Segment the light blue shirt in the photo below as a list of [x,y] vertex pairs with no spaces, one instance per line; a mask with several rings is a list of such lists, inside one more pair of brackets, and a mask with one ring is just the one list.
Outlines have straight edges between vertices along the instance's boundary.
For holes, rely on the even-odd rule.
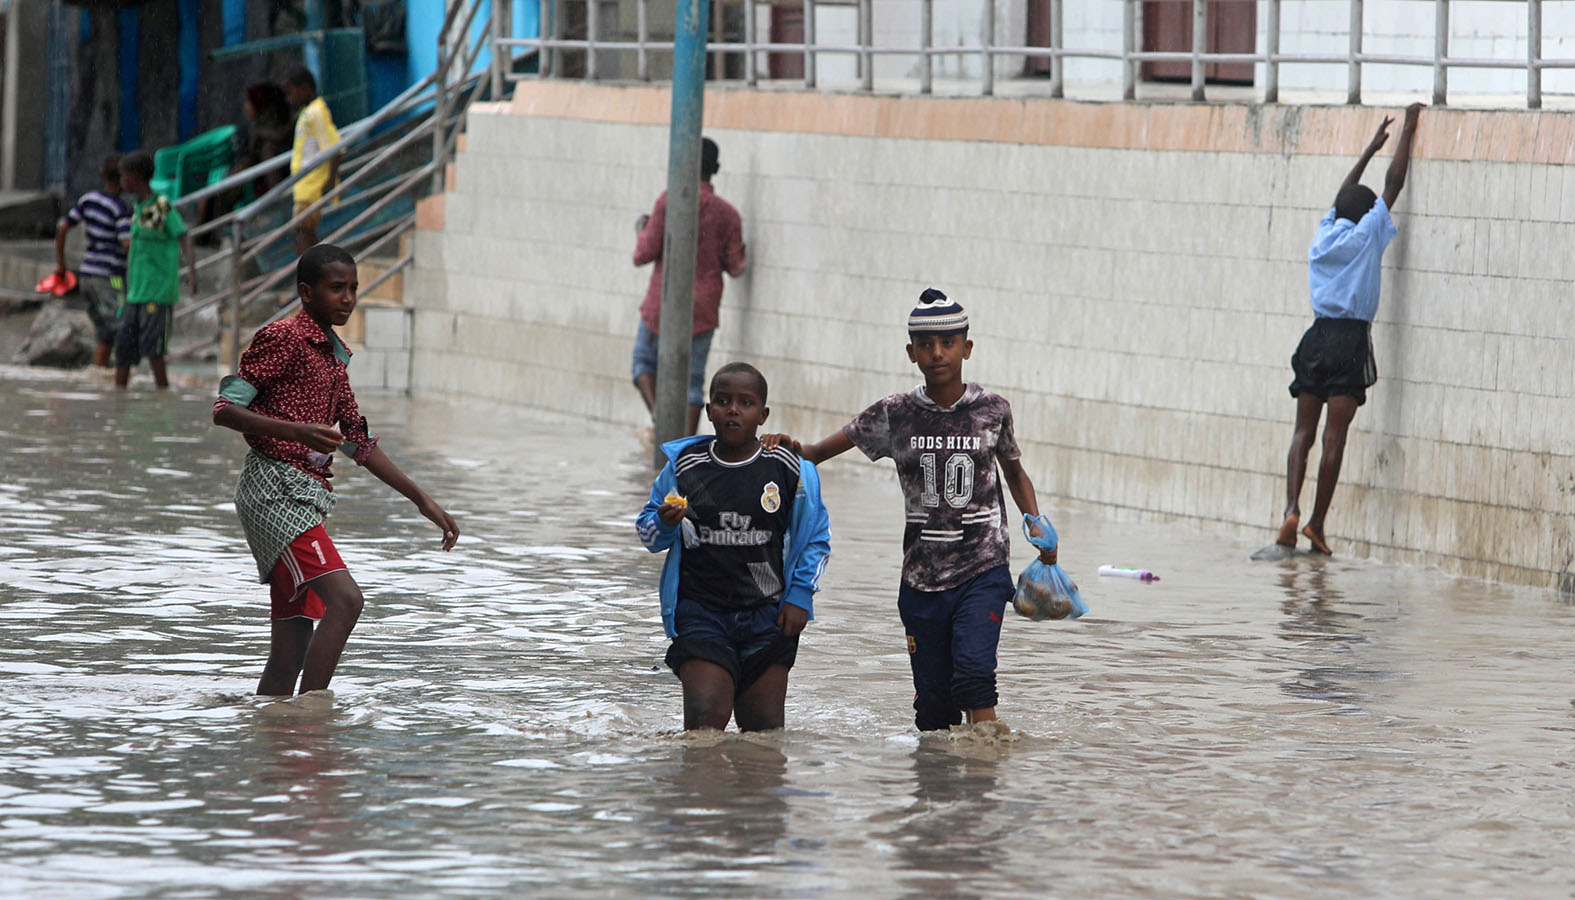
[[1321,220],[1309,249],[1309,285],[1313,310],[1317,317],[1355,319],[1371,322],[1376,315],[1380,293],[1382,252],[1397,233],[1386,202],[1379,196],[1369,211],[1356,223],[1338,217],[1332,207]]

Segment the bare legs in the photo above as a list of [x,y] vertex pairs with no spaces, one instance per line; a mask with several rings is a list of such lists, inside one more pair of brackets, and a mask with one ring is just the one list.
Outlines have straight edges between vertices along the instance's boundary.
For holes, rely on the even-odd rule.
[[[654,414],[656,400],[655,395],[655,375],[647,373],[639,375],[635,380],[635,385],[648,411]],[[690,404],[687,408],[687,435],[693,435],[697,433],[698,425],[702,407]]]
[[[150,357],[149,362],[154,378],[156,387],[161,390],[169,388],[169,383],[165,361],[164,357]],[[116,366],[114,376],[114,383],[117,388],[124,389],[129,386],[131,370],[129,366]]]
[[1299,498],[1305,476],[1309,454],[1316,437],[1318,421],[1325,405],[1329,408],[1325,424],[1314,511],[1301,532],[1311,541],[1315,549],[1326,554],[1332,553],[1324,536],[1324,522],[1336,488],[1349,428],[1358,406],[1355,398],[1347,395],[1334,395],[1326,403],[1314,395],[1304,392],[1298,396],[1296,424],[1287,463],[1287,502],[1284,521],[1277,538],[1278,543],[1294,547],[1300,513]]
[[684,726],[686,730],[705,728],[725,731],[730,719],[736,718],[740,731],[778,730],[784,726],[784,709],[789,669],[782,665],[770,665],[760,678],[741,694],[734,698],[734,680],[727,670],[718,665],[701,660],[688,660],[680,668],[684,700]]
[[288,696],[294,693],[298,676],[300,693],[326,688],[364,605],[361,591],[347,571],[339,570],[307,582],[325,603],[325,614],[318,624],[307,618],[273,620],[270,653],[256,694],[268,696]]

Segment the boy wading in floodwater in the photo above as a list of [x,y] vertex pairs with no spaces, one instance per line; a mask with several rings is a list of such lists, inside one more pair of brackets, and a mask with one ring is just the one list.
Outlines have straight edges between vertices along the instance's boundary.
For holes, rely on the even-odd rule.
[[1386,117],[1339,189],[1334,204],[1320,222],[1309,250],[1309,284],[1315,321],[1305,333],[1291,359],[1294,377],[1288,391],[1297,401],[1296,423],[1287,463],[1287,505],[1276,543],[1294,548],[1300,519],[1299,498],[1322,410],[1327,409],[1314,510],[1301,532],[1318,553],[1333,554],[1325,537],[1325,520],[1338,480],[1349,426],[1378,375],[1370,335],[1379,300],[1382,253],[1397,233],[1390,212],[1403,187],[1422,103],[1407,107],[1398,146],[1388,170],[1382,198],[1359,182],[1367,164],[1387,140],[1392,118]]
[[[1005,399],[963,380],[963,362],[972,355],[968,316],[960,304],[929,288],[909,315],[907,354],[923,374],[925,384],[876,402],[841,430],[814,444],[801,444],[786,435],[767,435],[765,445],[788,445],[815,464],[857,447],[870,459],[893,458],[905,496],[902,581],[897,598],[915,685],[915,725],[921,730],[940,730],[956,724],[995,721],[997,651],[1004,609],[1016,590],[1009,566],[1008,523],[1001,490],[1003,480],[1021,513],[1036,517],[1039,513],[1034,487],[1020,460],[1010,406]],[[1041,551],[1041,559],[1052,565],[1057,557],[1054,551]]]
[[272,615],[270,655],[256,693],[284,697],[294,693],[298,676],[300,693],[326,688],[363,606],[363,598],[323,525],[335,499],[329,483],[333,450],[341,450],[415,504],[420,513],[442,529],[442,549],[450,550],[459,536],[456,521],[395,466],[378,445],[359,409],[346,375],[350,354],[331,327],[345,324],[356,304],[357,272],[353,256],[337,246],[319,244],[301,256],[297,269],[297,290],[303,309],[295,316],[260,329],[241,358],[239,374],[223,378],[213,414],[213,423],[243,432],[250,447],[237,487],[235,503],[262,582],[271,585]]
[[636,521],[641,542],[652,552],[668,551],[660,582],[661,612],[670,644],[665,660],[683,682],[684,729],[724,729],[734,717],[741,732],[783,728],[787,681],[829,551],[829,519],[820,499],[817,469],[785,448],[763,449],[756,433],[768,417],[766,380],[752,365],[731,362],[713,375],[706,411],[716,433],[671,441],[661,447],[668,459]]

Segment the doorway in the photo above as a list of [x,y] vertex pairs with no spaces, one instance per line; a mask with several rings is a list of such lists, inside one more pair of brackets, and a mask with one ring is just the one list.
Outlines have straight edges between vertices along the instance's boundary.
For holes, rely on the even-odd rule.
[[[1193,3],[1189,0],[1145,0],[1142,5],[1142,50],[1147,51],[1170,52],[1191,52],[1193,39]],[[1214,53],[1253,53],[1256,48],[1256,0],[1210,0],[1207,5],[1207,32],[1204,51]],[[1210,83],[1251,85],[1254,80],[1254,65],[1250,63],[1211,63],[1204,66],[1205,80]],[[1191,78],[1191,63],[1184,61],[1170,62],[1143,62],[1140,75],[1144,80],[1189,82]]]

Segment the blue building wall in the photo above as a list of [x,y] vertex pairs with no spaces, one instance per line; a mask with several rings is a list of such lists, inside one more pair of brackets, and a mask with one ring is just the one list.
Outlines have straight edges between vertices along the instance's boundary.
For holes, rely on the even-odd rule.
[[[409,0],[406,7],[406,28],[407,54],[404,60],[393,58],[369,58],[369,70],[371,105],[373,109],[379,108],[411,85],[425,77],[435,69],[437,64],[437,36],[444,19],[444,0]],[[512,35],[516,37],[539,36],[540,0],[495,0],[511,4]],[[482,7],[476,14],[472,30],[472,39],[491,17],[491,0],[483,0]],[[491,48],[483,50],[476,64],[479,71],[491,64]]]

